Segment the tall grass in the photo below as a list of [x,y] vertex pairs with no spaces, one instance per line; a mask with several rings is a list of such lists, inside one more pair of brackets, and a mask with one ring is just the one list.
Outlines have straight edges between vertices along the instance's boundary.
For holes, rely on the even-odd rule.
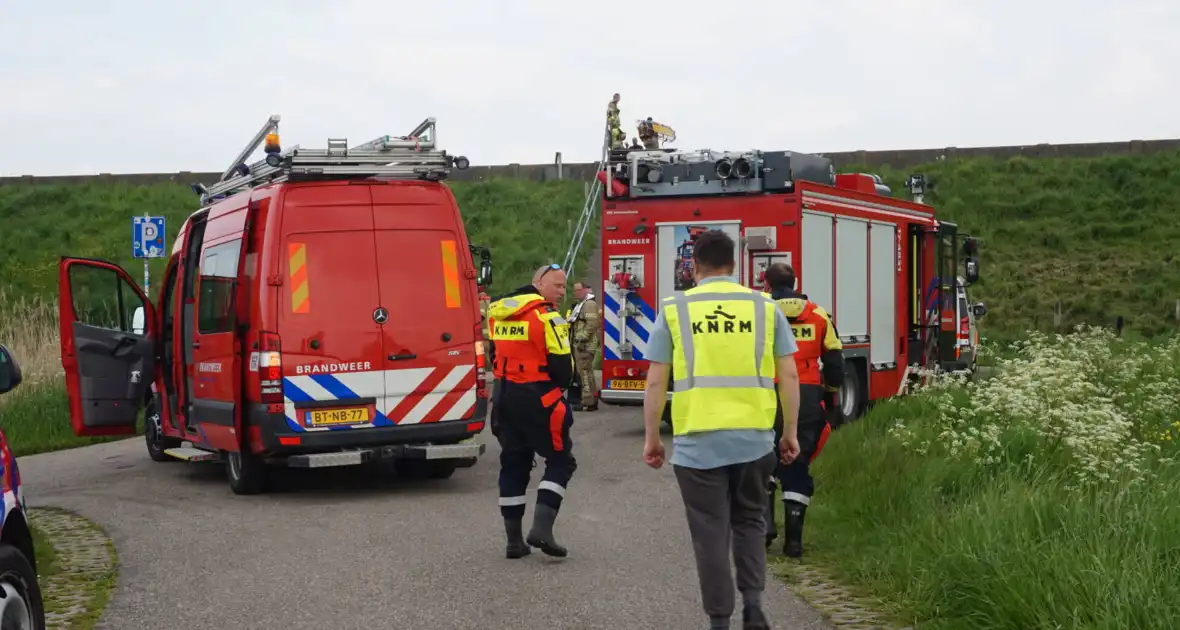
[[[56,302],[51,302],[36,296],[18,296],[0,290],[0,342],[10,349],[19,359],[25,385],[35,385],[61,376],[62,370],[58,337],[58,312]],[[5,398],[0,398],[1,405]]]
[[0,292],[0,340],[15,357],[22,371],[22,384],[12,391],[0,397],[0,426],[16,456],[76,447],[107,441],[114,438],[79,438],[74,435],[70,426],[68,401],[61,362],[58,335],[58,312],[56,303],[36,298],[15,298]]
[[838,576],[883,598],[902,621],[933,629],[1087,628],[1113,630],[1180,628],[1180,421],[1180,338],[1156,345],[1117,339],[1109,332],[1094,329],[1062,337],[1034,336],[1003,357],[996,377],[970,385],[945,381],[917,395],[880,405],[863,419],[836,432],[816,462],[817,494],[808,515],[808,561],[829,565]]

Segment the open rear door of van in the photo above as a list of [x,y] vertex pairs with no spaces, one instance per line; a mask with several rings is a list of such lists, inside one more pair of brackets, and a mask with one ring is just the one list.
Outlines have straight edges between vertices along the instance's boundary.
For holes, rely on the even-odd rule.
[[[156,348],[153,340],[156,319],[153,306],[142,291],[120,266],[104,261],[63,257],[59,263],[59,312],[61,353],[69,402],[72,430],[78,436],[96,436],[130,434],[135,432],[139,408],[155,375]],[[134,313],[139,306],[144,308],[146,329],[141,332],[134,331]]]
[[421,182],[392,182],[371,186],[381,295],[389,302],[390,320],[384,327],[387,356],[385,379],[389,408],[385,414],[396,424],[403,425],[467,419],[473,415],[476,402],[476,332],[480,324],[474,286],[475,272],[454,200],[447,189],[437,184]]
[[383,303],[378,283],[372,212],[368,186],[335,183],[293,187],[286,193],[282,208],[282,286],[278,301],[279,336],[283,355],[283,389],[287,427],[298,432],[336,430],[390,425],[385,416],[385,386],[382,372],[385,358],[381,328],[394,306]]

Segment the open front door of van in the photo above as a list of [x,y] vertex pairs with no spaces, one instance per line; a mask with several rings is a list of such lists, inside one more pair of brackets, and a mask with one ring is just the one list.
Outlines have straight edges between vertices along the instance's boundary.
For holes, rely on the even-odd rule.
[[[105,261],[63,257],[59,264],[59,310],[62,363],[65,372],[72,428],[78,436],[98,436],[135,433],[138,410],[148,388],[155,377],[155,344],[153,339],[156,323],[154,308],[141,290],[121,267]],[[134,330],[134,313],[140,307],[144,308],[146,327],[141,333]]]

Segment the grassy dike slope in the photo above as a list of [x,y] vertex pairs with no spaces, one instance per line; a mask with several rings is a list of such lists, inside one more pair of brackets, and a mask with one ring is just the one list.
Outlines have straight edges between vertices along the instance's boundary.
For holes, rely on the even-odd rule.
[[[76,185],[0,185],[0,340],[14,351],[25,370],[26,383],[0,400],[0,423],[18,456],[94,443],[74,437],[67,424],[68,407],[62,384],[57,333],[57,261],[61,254],[109,260],[124,266],[138,280],[142,274],[142,263],[130,257],[130,216],[146,213],[166,215],[169,247],[183,220],[197,208],[197,197],[183,184],[135,186],[109,182]],[[513,180],[500,180],[483,183],[456,182],[453,186],[472,242],[492,248],[495,278],[492,292],[505,291],[527,282],[536,264],[563,260],[572,227],[582,206],[583,187],[580,182],[533,183]],[[585,269],[585,262],[596,241],[596,234],[587,234],[581,253],[580,269]],[[152,261],[154,283],[162,278],[164,260]],[[153,283],[151,294],[155,295],[159,287]]]
[[[0,289],[10,301],[14,298],[56,299],[57,291],[56,265],[60,254],[105,259],[122,265],[138,279],[142,273],[142,262],[132,259],[130,217],[146,213],[166,216],[169,248],[184,219],[198,208],[198,199],[187,186],[176,183],[133,186],[117,182],[96,183],[43,185],[0,185],[0,220],[4,237],[0,241]],[[580,182],[537,183],[512,180],[497,180],[489,182],[454,182],[450,184],[458,200],[471,242],[491,247],[496,271],[494,288],[502,291],[526,281],[531,267],[543,262],[563,260],[571,230],[582,206],[583,188]],[[153,261],[153,278],[160,279],[166,262],[161,259]],[[592,249],[597,235],[588,234],[583,255]]]
[[[1006,160],[969,159],[938,162],[910,169],[878,171],[898,197],[907,194],[902,184],[908,173],[923,172],[935,179],[936,187],[924,200],[938,208],[940,218],[951,221],[981,239],[982,281],[970,290],[988,304],[989,312],[982,325],[985,331],[1010,339],[1029,329],[1064,333],[1080,323],[1111,325],[1121,314],[1129,331],[1153,337],[1176,329],[1175,306],[1180,297],[1180,273],[1173,249],[1180,240],[1180,222],[1174,218],[1180,203],[1180,152],[1164,152],[1151,155],[1090,158],[1013,158]],[[1058,303],[1063,314],[1059,326],[1054,323]]]

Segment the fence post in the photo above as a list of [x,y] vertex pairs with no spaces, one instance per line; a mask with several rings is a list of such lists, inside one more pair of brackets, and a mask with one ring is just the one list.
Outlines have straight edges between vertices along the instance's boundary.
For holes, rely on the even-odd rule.
[[555,156],[555,161],[557,177],[558,181],[563,179],[563,166],[562,153],[558,151]]

